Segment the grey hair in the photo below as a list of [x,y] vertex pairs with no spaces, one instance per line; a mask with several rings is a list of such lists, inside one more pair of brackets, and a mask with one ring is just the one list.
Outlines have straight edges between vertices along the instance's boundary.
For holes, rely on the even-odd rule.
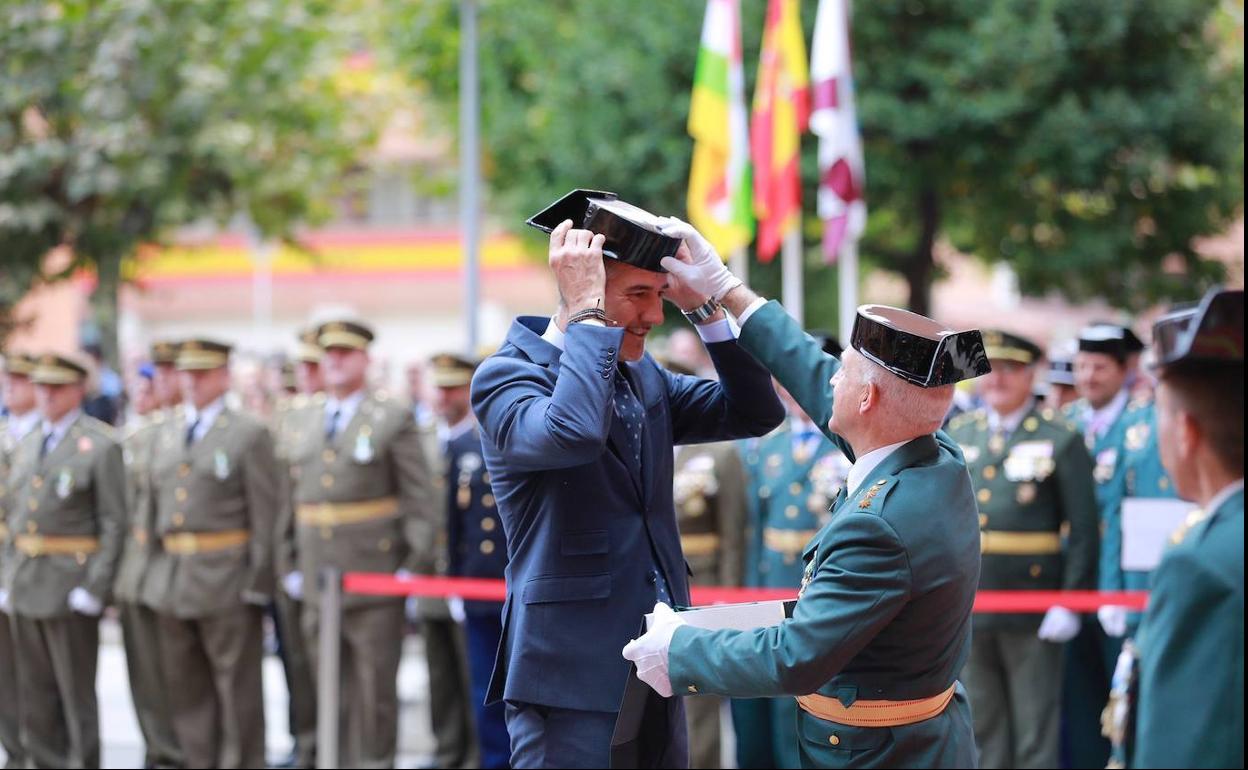
[[954,385],[925,388],[910,383],[888,371],[881,366],[854,351],[861,364],[858,368],[864,383],[873,384],[880,391],[884,414],[897,431],[908,429],[919,435],[933,432],[940,428],[951,406],[954,393]]

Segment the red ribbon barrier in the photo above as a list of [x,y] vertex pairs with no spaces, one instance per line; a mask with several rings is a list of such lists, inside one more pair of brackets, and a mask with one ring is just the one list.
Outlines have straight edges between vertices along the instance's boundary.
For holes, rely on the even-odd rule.
[[[388,573],[364,573],[352,572],[343,575],[343,588],[346,593],[373,595],[441,597],[458,597],[465,600],[502,601],[506,598],[506,584],[503,580],[491,579],[415,576],[400,578]],[[1132,610],[1142,610],[1147,606],[1148,591],[1109,592],[1095,591],[979,591],[975,599],[974,611],[978,613],[1042,613],[1056,605],[1077,612],[1090,613],[1105,605],[1120,605]],[[792,589],[692,587],[692,604],[699,606],[720,603],[735,603],[792,599],[797,593]]]

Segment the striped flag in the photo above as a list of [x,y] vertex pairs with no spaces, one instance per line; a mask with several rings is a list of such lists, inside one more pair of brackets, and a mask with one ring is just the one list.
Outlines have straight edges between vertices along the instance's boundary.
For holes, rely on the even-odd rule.
[[708,0],[695,74],[687,132],[694,138],[687,204],[690,222],[703,234],[724,258],[751,242],[754,224],[751,206],[748,131],[741,43],[739,0]]
[[809,111],[806,53],[799,16],[798,0],[769,0],[751,119],[751,156],[754,172],[754,208],[758,223],[758,253],[761,261],[769,262],[780,248],[785,237],[800,225],[801,205],[800,174],[800,133],[806,129]]
[[849,40],[848,0],[821,0],[818,8],[812,48],[811,74],[814,107],[810,119],[811,132],[819,137],[818,158],[819,168],[818,213],[824,224],[823,253],[828,262],[835,261],[844,243],[857,241],[865,227],[866,205],[863,198],[864,162],[856,115]]

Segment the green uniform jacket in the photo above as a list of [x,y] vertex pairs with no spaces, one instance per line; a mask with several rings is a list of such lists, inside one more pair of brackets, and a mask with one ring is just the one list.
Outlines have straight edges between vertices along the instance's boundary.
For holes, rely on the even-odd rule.
[[220,413],[200,439],[186,447],[187,424],[180,410],[159,424],[149,471],[150,496],[149,509],[156,543],[170,535],[245,530],[250,534],[245,544],[195,553],[173,553],[160,549],[155,552],[145,579],[144,600],[160,612],[184,619],[203,617],[242,607],[244,591],[260,596],[272,596],[274,590],[273,559],[274,518],[279,506],[278,477],[272,439],[267,427],[255,418],[227,407]]
[[1122,460],[1121,454],[1126,432],[1129,406],[1125,406],[1112,425],[1098,438],[1087,435],[1083,417],[1088,404],[1082,398],[1066,406],[1062,415],[1076,424],[1085,435],[1085,445],[1089,449],[1094,463],[1093,474],[1100,519],[1101,550],[1097,573],[1099,590],[1121,590],[1124,584],[1121,565],[1122,540],[1120,514],[1125,469]]
[[[381,393],[370,393],[362,400],[349,424],[327,443],[325,436],[325,407],[304,409],[305,419],[287,444],[295,483],[297,561],[304,576],[305,603],[314,604],[318,601],[317,576],[323,567],[335,567],[344,571],[393,572],[403,568],[416,573],[432,571],[435,536],[440,515],[422,438],[407,406]],[[297,513],[300,505],[360,502],[395,497],[399,506],[395,515],[334,526],[310,526],[298,523]],[[344,598],[345,609],[393,601],[394,597],[379,597],[348,594]]]
[[162,410],[139,420],[129,428],[122,441],[123,457],[126,466],[128,522],[124,532],[122,554],[114,586],[114,597],[118,602],[138,603],[143,595],[143,580],[155,549],[152,533],[150,494],[150,468],[155,440],[160,423],[166,419],[166,414]]
[[[935,696],[953,685],[969,654],[972,606],[979,577],[979,536],[974,493],[958,445],[940,432],[912,440],[887,457],[849,498],[839,497],[831,519],[806,549],[806,584],[790,621],[749,632],[678,628],[670,645],[669,670],[673,691],[755,697],[820,693],[850,705],[859,699],[909,700]],[[961,688],[941,715],[899,727],[850,727],[828,722],[799,710],[798,736],[804,765],[822,767],[975,767],[977,760],[968,702]],[[773,301],[748,318],[740,343],[770,369],[818,425],[826,426],[833,405],[829,380],[840,366]],[[839,436],[828,434],[852,460],[852,450]]]
[[[1121,453],[1123,468],[1121,498],[1122,503],[1129,498],[1176,498],[1177,494],[1172,482],[1161,463],[1157,439],[1155,406],[1151,400],[1132,405],[1124,417],[1125,423]],[[1148,590],[1150,586],[1151,571],[1122,570],[1120,590]],[[1130,613],[1127,635],[1134,635],[1142,617],[1142,613]]]
[[743,442],[749,483],[750,512],[748,534],[746,585],[761,587],[787,587],[796,589],[801,580],[803,568],[801,556],[806,544],[829,519],[829,508],[844,483],[850,465],[838,448],[820,432],[813,446],[795,446],[791,421],[787,420],[778,429],[760,439]]
[[[1093,485],[1092,462],[1079,433],[1052,412],[1033,407],[1007,439],[993,440],[986,410],[978,410],[956,417],[949,426],[949,435],[960,444],[976,491],[983,542],[980,588],[987,590],[1095,590],[1100,546],[1097,504]],[[976,614],[974,629],[1038,629],[1041,614],[990,614]],[[1049,534],[1062,539],[1060,552],[1042,548],[1029,552],[1017,549],[1019,539],[1036,534]]]
[[22,439],[12,457],[11,486],[13,513],[8,522],[14,538],[24,534],[49,536],[96,537],[99,545],[94,553],[28,556],[16,550],[11,553],[10,599],[14,613],[35,618],[68,617],[71,613],[66,600],[71,589],[81,586],[100,601],[108,602],[120,552],[125,515],[125,483],[122,453],[110,426],[83,414],[71,424],[58,444],[41,460],[39,455],[44,434],[35,429]]
[[1140,661],[1138,711],[1133,766],[1143,768],[1244,767],[1244,494],[1241,487],[1207,517],[1175,536],[1179,542],[1170,548],[1153,574],[1151,599],[1138,636]]

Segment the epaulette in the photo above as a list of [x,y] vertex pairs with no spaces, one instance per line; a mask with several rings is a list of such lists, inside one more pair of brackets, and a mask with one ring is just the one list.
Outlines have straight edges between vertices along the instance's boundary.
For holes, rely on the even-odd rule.
[[861,487],[857,493],[854,501],[850,510],[857,512],[881,513],[884,500],[896,485],[898,481],[896,477],[889,477],[879,479],[871,484]]
[[1191,530],[1208,518],[1210,514],[1202,509],[1195,509],[1187,514],[1182,524],[1174,530],[1170,537],[1170,541],[1173,546],[1182,543]]

